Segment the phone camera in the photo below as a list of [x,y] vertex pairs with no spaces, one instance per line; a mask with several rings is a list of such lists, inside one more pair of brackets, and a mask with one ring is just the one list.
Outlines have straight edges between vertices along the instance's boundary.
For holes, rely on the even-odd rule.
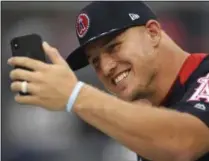
[[16,49],[18,49],[18,44],[16,42],[14,45],[15,50]]
[[19,47],[19,45],[18,40],[14,40],[13,43],[13,45],[14,49],[18,49]]

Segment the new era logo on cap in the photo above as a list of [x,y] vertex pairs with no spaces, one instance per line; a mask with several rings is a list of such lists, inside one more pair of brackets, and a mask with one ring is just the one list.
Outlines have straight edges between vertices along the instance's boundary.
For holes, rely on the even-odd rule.
[[203,110],[204,110],[205,112],[206,108],[204,104],[202,104],[199,103],[194,106],[194,107],[198,109]]
[[79,15],[76,22],[76,27],[77,35],[81,38],[83,38],[86,34],[88,31],[90,22],[89,18],[87,14],[82,13],[82,14]]
[[131,13],[129,13],[129,16],[133,21],[140,18],[141,17],[137,14]]

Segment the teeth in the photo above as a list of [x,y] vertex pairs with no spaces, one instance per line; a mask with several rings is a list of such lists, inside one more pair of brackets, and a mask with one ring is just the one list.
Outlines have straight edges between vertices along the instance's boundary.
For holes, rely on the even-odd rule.
[[129,72],[129,71],[125,72],[122,73],[114,79],[115,84],[119,83],[121,81],[128,76]]

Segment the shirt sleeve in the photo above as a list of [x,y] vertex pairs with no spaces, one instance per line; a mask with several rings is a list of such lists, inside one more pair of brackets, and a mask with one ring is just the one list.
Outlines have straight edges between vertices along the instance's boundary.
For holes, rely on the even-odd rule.
[[207,74],[207,75],[203,77],[199,77],[195,82],[188,87],[187,91],[184,96],[182,100],[178,102],[173,106],[171,107],[181,112],[185,112],[193,115],[197,117],[201,120],[209,127],[209,74]]

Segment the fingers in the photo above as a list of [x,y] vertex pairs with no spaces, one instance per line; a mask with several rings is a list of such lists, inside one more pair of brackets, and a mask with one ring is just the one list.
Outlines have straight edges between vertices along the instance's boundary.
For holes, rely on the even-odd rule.
[[18,68],[16,69],[15,69],[10,72],[10,79],[14,81],[15,80],[21,80],[30,81],[28,82],[32,81],[36,81],[38,78],[37,79],[38,75],[37,73],[26,70],[25,70]]
[[[37,84],[32,83],[28,82],[30,83],[27,83],[27,92],[31,94],[32,95],[37,93],[38,91],[39,93],[40,88],[39,90],[39,86],[35,85]],[[13,92],[18,92],[22,91],[22,82],[20,81],[16,81],[12,83],[10,87]]]
[[15,101],[18,103],[23,104],[38,105],[40,101],[41,100],[37,99],[39,98],[33,95],[28,95],[24,96],[17,94],[15,97]]
[[66,62],[63,57],[62,57],[57,49],[51,46],[46,42],[43,42],[43,48],[46,54],[49,58],[53,64],[65,65],[65,66],[67,65],[68,66]]
[[38,60],[33,59],[28,57],[13,57],[8,60],[8,64],[12,66],[17,66],[22,67],[36,71],[44,69],[47,67],[47,64],[42,62]]

